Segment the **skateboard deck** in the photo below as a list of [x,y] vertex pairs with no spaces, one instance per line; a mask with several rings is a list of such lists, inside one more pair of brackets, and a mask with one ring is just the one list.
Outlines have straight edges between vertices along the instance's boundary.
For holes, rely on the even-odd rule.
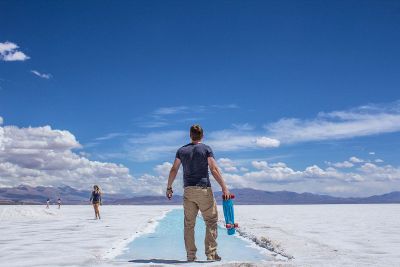
[[235,234],[237,226],[239,225],[236,223],[235,222],[234,215],[233,200],[235,197],[232,193],[230,196],[230,198],[226,199],[223,198],[223,209],[226,226],[228,235],[232,235]]

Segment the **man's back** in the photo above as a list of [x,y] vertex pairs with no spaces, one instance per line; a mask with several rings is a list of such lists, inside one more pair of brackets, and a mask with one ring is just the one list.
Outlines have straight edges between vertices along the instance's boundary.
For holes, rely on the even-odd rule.
[[216,162],[212,151],[210,147],[201,143],[203,136],[203,130],[200,125],[192,125],[190,129],[190,138],[192,142],[178,149],[173,165],[172,165],[168,179],[166,194],[167,198],[171,199],[173,193],[172,186],[182,163],[184,171],[184,192],[183,196],[184,216],[184,238],[188,261],[192,261],[196,260],[196,247],[194,237],[194,229],[198,212],[200,210],[206,223],[205,252],[208,260],[221,260],[217,253],[217,231],[218,213],[215,199],[212,190],[208,171],[209,167],[212,174],[221,187],[224,196],[229,196],[229,191],[223,179]]
[[184,186],[194,186],[198,185],[207,186],[211,186],[209,179],[208,164],[208,157],[213,157],[213,153],[210,147],[204,144],[200,143],[189,143],[178,150],[176,154],[176,158],[180,159],[182,163],[184,172]]

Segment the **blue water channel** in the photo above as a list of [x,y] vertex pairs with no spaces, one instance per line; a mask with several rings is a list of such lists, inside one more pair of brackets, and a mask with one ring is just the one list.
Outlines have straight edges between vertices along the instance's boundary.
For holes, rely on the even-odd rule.
[[[117,257],[117,260],[128,261],[135,263],[152,263],[171,264],[184,263],[186,260],[186,255],[184,243],[183,232],[184,225],[183,222],[183,209],[176,209],[169,212],[159,223],[156,228],[154,233],[145,234],[136,238],[130,243],[121,255]],[[265,250],[257,248],[251,242],[237,236],[237,234],[229,236],[224,228],[219,227],[218,232],[218,253],[222,258],[223,262],[237,261],[244,262],[261,262],[269,260]],[[206,259],[204,248],[205,225],[202,218],[198,217],[196,222],[195,235],[197,250],[197,258],[199,262],[205,261]]]

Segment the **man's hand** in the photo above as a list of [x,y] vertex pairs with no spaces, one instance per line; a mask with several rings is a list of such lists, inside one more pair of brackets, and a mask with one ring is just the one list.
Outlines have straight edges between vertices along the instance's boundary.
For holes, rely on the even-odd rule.
[[166,197],[170,200],[171,200],[173,193],[172,187],[168,187],[166,191]]
[[230,199],[231,194],[230,193],[228,189],[229,188],[223,188],[222,191],[222,195],[223,199],[227,200]]

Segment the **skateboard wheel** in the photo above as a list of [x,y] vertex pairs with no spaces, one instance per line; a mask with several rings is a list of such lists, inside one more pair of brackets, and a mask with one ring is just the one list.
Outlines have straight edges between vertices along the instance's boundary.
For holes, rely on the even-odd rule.
[[238,228],[238,226],[239,228],[238,223],[234,223],[234,228]]
[[223,201],[224,200],[234,199],[235,197],[235,195],[234,194],[230,194],[228,198],[224,198],[224,194],[222,197]]
[[226,224],[226,228],[229,229],[233,228],[232,227],[232,224]]

